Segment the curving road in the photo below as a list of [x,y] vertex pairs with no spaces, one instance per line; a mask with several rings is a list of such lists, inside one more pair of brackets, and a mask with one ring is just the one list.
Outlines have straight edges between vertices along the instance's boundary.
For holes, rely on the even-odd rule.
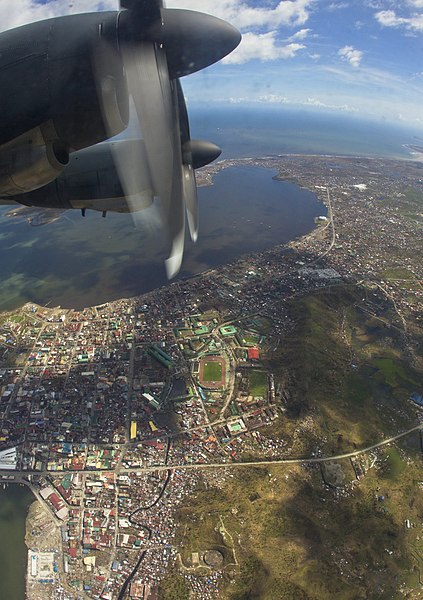
[[[290,464],[311,464],[356,457],[362,454],[391,443],[414,432],[423,429],[423,424],[419,424],[411,428],[396,435],[385,439],[379,442],[361,449],[351,452],[323,457],[311,457],[262,460],[241,462],[215,463],[197,463],[174,465],[159,465],[144,467],[120,467],[119,472],[136,472],[140,473],[181,470],[191,470],[196,469],[200,470],[220,468],[229,468],[250,467],[279,465]],[[47,472],[33,471],[0,471],[0,475],[15,476],[15,481],[9,481],[9,483],[29,483],[24,478],[30,475],[42,475]],[[98,469],[100,470],[89,470],[88,473],[113,473],[117,470]],[[83,469],[76,469],[68,472],[76,473],[86,471]],[[54,473],[54,471],[49,471],[46,473]],[[61,473],[66,472],[62,470]]]

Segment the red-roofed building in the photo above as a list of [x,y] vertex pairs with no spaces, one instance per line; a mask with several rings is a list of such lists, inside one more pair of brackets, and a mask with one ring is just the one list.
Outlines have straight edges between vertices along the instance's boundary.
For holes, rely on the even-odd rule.
[[58,494],[52,493],[48,498],[56,510],[60,510],[63,506],[63,501],[62,503],[57,495]]
[[248,351],[248,359],[251,360],[258,360],[259,358],[259,352],[258,348],[249,348]]

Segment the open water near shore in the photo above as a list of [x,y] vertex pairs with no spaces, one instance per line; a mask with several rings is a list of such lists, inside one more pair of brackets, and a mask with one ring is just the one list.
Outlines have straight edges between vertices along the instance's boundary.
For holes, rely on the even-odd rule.
[[25,523],[29,507],[34,500],[34,496],[26,486],[10,485],[4,488],[0,486],[0,600],[25,600],[25,578],[27,563],[27,549],[24,542],[25,536]]
[[[76,308],[98,304],[123,297],[130,297],[144,293],[167,283],[164,267],[165,246],[162,234],[159,230],[135,229],[130,215],[109,214],[104,220],[99,213],[87,211],[87,216],[83,219],[78,211],[67,211],[58,221],[38,227],[31,227],[25,220],[8,218],[4,208],[0,214],[0,310],[14,309],[27,301]],[[250,166],[226,168],[214,177],[214,185],[199,189],[200,216],[200,236],[196,245],[187,239],[185,255],[180,277],[188,277],[210,268],[227,263],[247,253],[258,252],[293,239],[313,229],[315,216],[326,213],[326,209],[313,193],[289,182],[271,179],[276,174],[272,170]]]
[[223,150],[221,158],[246,157],[256,157],[271,154],[275,155],[287,153],[312,154],[327,154],[353,156],[382,156],[392,158],[413,158],[412,153],[404,145],[409,144],[421,144],[422,132],[400,123],[395,124],[380,120],[369,120],[353,114],[289,108],[279,105],[237,105],[214,106],[205,111],[203,107],[195,106],[189,107],[192,138],[209,139],[221,146]]

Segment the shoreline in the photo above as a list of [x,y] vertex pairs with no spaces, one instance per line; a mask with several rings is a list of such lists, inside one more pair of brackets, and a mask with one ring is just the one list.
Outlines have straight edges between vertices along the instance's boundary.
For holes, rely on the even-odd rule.
[[[269,158],[268,156],[258,157],[250,157],[225,159],[205,168],[204,173],[200,169],[197,173],[197,187],[210,187],[214,185],[214,177],[221,171],[234,167],[254,167],[273,171],[271,180],[291,183],[301,190],[314,193],[316,201],[324,204],[327,210],[324,194],[320,194],[318,190],[301,185],[292,178],[278,178],[278,165],[256,164],[264,161],[273,160],[287,156],[311,156],[307,155],[284,154],[277,157]],[[161,290],[178,283],[198,278],[216,270],[246,259],[247,257],[265,252],[271,252],[292,242],[301,240],[303,235],[308,235],[313,232],[316,226],[313,222],[313,227],[308,231],[283,243],[278,242],[263,250],[253,250],[243,253],[231,260],[208,268],[200,272],[176,278],[144,292],[140,294],[128,295],[125,299],[134,299]],[[96,304],[87,304],[76,309],[71,306],[63,306],[63,304],[51,305],[50,299],[43,305],[35,301],[28,300],[8,310],[0,310],[0,314],[7,315],[23,309],[28,304],[36,305],[42,308],[62,308],[66,310],[76,310],[80,311],[102,305],[121,300],[122,295]],[[27,220],[25,215],[21,215],[20,220]],[[47,212],[51,209],[37,209],[41,211]]]
[[[266,161],[277,161],[284,158],[299,158],[303,157],[321,159],[329,158],[351,160],[377,160],[421,163],[423,159],[423,153],[420,160],[410,155],[410,158],[402,157],[331,154],[283,153],[276,155],[266,155],[255,157],[226,158],[211,165],[197,171],[197,187],[209,187],[214,185],[214,176],[220,172],[231,167],[254,166],[267,169],[276,170],[276,174],[272,176],[272,180],[291,183],[302,189],[313,193],[319,202],[323,203],[328,210],[326,196],[320,190],[302,185],[299,181],[292,177],[279,176],[278,165],[261,164]],[[242,254],[235,259],[223,264],[211,267],[203,271],[182,277],[175,282],[169,281],[139,295],[129,296],[125,299],[133,299],[165,288],[177,282],[190,280],[231,264],[239,260],[245,260],[249,255],[272,251],[285,245],[288,249],[293,242],[300,242],[303,237],[311,234],[316,228],[316,226],[308,232],[282,244],[276,244],[265,250]],[[32,304],[42,307],[47,307],[51,301],[41,304],[28,300],[8,310],[0,310],[0,314],[7,315],[23,309],[26,304]],[[121,296],[96,304],[87,304],[76,310],[83,310],[99,306],[122,299]],[[48,308],[64,308],[60,304]],[[27,220],[23,214],[21,220]],[[64,307],[69,311],[73,307]],[[17,207],[23,210],[28,207]],[[37,209],[41,211],[50,209]],[[404,147],[409,147],[404,143]],[[54,220],[58,219],[57,215]]]
[[[320,226],[316,223],[309,232],[285,243],[281,244],[277,244],[266,250],[258,252],[252,252],[241,256],[236,259],[225,264],[210,268],[200,273],[171,282],[153,289],[140,295],[131,296],[125,299],[129,300],[146,298],[153,294],[160,294],[163,290],[172,286],[177,286],[184,281],[191,281],[197,278],[207,277],[211,273],[216,272],[230,265],[235,265],[239,262],[248,260],[248,256],[264,256],[268,253],[274,253],[275,251],[288,252],[303,244],[307,244],[308,241],[313,239],[319,244],[325,239],[324,235],[324,231],[331,221],[329,219],[329,223]],[[29,553],[31,549],[31,540],[35,539],[30,533],[34,528],[34,523],[37,523],[37,519],[46,523],[46,531],[51,530],[53,537],[60,532],[51,516],[41,502],[32,502],[26,520],[26,526],[25,543],[28,549],[28,561],[26,579],[26,585],[28,590],[30,583],[29,578],[30,568]],[[327,188],[318,189],[314,189],[310,186],[303,189],[312,190],[315,194],[317,199],[325,205],[328,212],[332,212],[327,200],[326,195]],[[43,307],[33,302],[27,302],[21,306],[18,310],[22,310],[26,305],[35,305],[50,311],[56,310],[60,307]],[[96,308],[119,302],[122,298],[105,302],[87,308]],[[258,159],[246,158],[241,161],[250,161],[246,164],[254,163],[256,161],[268,161],[277,159],[262,158]],[[229,165],[227,161],[221,161],[225,164],[219,168],[217,172],[222,169],[234,166],[232,158]],[[59,569],[63,568],[63,557],[61,554],[58,561]],[[286,178],[285,181],[290,181],[298,186],[298,183],[290,178]],[[42,600],[38,597],[32,596],[33,600]],[[12,314],[17,311],[7,311],[7,314]],[[31,596],[28,591],[27,599],[31,600]],[[321,251],[324,255],[325,250],[321,247]],[[264,165],[257,164],[258,167],[263,167]],[[31,490],[31,484],[26,484]],[[60,543],[57,547],[60,553]],[[16,482],[10,481],[10,483],[20,483]],[[238,165],[240,161],[238,158],[237,161]]]

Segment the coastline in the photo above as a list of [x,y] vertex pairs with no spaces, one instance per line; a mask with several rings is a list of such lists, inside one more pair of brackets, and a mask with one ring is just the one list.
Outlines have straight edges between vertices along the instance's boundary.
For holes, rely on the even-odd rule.
[[[41,531],[48,532],[50,529],[56,537],[59,535],[58,530],[50,515],[46,513],[44,506],[39,502],[34,501],[31,505],[26,521],[26,530],[25,543],[28,548],[28,556],[30,551],[37,547],[37,551],[44,551],[39,549],[38,544],[42,537],[47,538],[40,533],[35,537],[31,532],[39,526]],[[283,244],[277,244],[270,249],[265,251],[251,254],[258,255],[263,255],[267,252],[274,252],[275,250],[288,251],[298,245],[305,244],[311,239],[319,240],[323,233],[325,226],[315,225],[309,232]],[[184,280],[194,280],[197,278],[207,277],[210,273],[215,272],[222,268],[248,259],[248,253],[224,265],[213,267],[202,272],[185,278]],[[152,293],[159,293],[164,289],[173,286],[178,286],[180,282],[168,282],[168,283],[144,294],[131,298],[146,298]],[[29,578],[30,568],[30,561],[28,560],[27,574],[26,578],[27,596],[28,600],[41,600],[40,596],[32,595]],[[263,157],[254,159],[255,158],[236,159],[237,164],[252,164],[258,161],[263,161],[278,160],[274,158]],[[330,207],[328,204],[325,190],[313,189],[316,196],[326,207],[329,212]],[[234,159],[229,159],[220,163],[220,168],[216,170],[216,173],[222,169],[234,166]],[[46,544],[39,547],[46,549],[49,547],[55,547],[61,550],[61,544],[51,545]],[[57,562],[60,566],[63,565],[63,557],[61,553]],[[298,182],[291,178],[286,178],[285,180],[299,185]],[[110,302],[106,302],[96,306],[102,306]],[[262,164],[258,164],[257,167],[262,167]],[[58,307],[49,307],[50,310]],[[308,186],[303,189],[310,189]],[[8,311],[9,314],[14,311]]]
[[[51,587],[46,588],[47,595],[43,598],[39,597],[40,590],[39,586],[34,588],[31,581],[31,559],[32,553],[41,553],[52,547],[58,548],[57,564],[63,569],[64,561],[64,556],[57,525],[45,507],[34,494],[30,484],[28,485],[34,495],[34,501],[31,505],[26,521],[26,528],[25,543],[27,547],[28,556],[25,583],[27,600],[48,600]],[[271,248],[265,251],[251,254],[263,254],[276,251],[290,251],[298,244],[305,243],[316,235],[320,237],[323,227],[315,224],[309,232],[282,244],[276,244]],[[207,173],[211,182],[204,185],[213,185],[213,176],[223,169],[246,164],[261,167],[264,166],[254,162],[266,160],[266,158],[247,158],[243,159],[228,159],[213,166],[213,173]],[[206,277],[220,269],[247,260],[250,253],[240,256],[234,261],[216,267],[212,267],[206,270],[183,279],[183,281],[192,281]],[[134,298],[145,299],[152,293],[160,293],[163,289],[179,285],[179,281],[171,282],[138,296],[127,298],[132,301]],[[316,194],[316,198],[325,205],[326,209],[329,210],[326,194],[322,194],[322,190],[310,190],[306,187],[300,186],[304,189],[311,191]],[[56,310],[61,306],[48,306],[48,310]],[[49,541],[57,537],[59,542],[55,545]],[[37,305],[33,302],[27,302],[19,308],[21,309],[27,304]],[[88,308],[94,308],[110,303],[108,302]],[[17,311],[7,311],[10,315]],[[298,185],[292,178],[291,183]],[[273,179],[277,178],[276,174]]]
[[[133,228],[127,215],[114,215],[98,224],[95,214],[79,223],[79,214],[73,214],[62,218],[41,236],[26,232],[25,221],[20,217],[21,224],[8,224],[7,231],[10,241],[5,244],[5,262],[1,272],[4,285],[1,300],[3,309],[9,312],[21,307],[28,301],[42,306],[53,299],[50,305],[79,310],[123,297],[131,298],[169,285],[162,265],[166,256],[164,244],[149,232],[133,235]],[[195,245],[187,239],[187,248],[178,281],[185,280],[202,272],[206,269],[222,266],[247,254],[265,251],[309,231],[314,225],[314,218],[323,208],[315,192],[301,186],[291,189],[287,182],[277,182],[274,178],[278,172],[274,164],[268,169],[266,164],[255,162],[268,159],[225,159],[197,176],[199,186],[203,187],[201,232],[199,242]],[[241,181],[249,181],[237,186],[237,167],[248,169]],[[57,253],[52,256],[50,250],[59,244]],[[69,265],[69,277],[64,276],[65,265]],[[12,244],[18,249],[10,256]],[[69,217],[79,227],[68,224]],[[221,171],[222,179],[213,179]],[[85,268],[79,269],[76,264],[83,264]],[[210,192],[210,182],[216,191]],[[226,196],[232,200],[225,204]],[[282,213],[278,220],[279,206]],[[271,211],[275,218],[269,219]],[[17,269],[11,269],[16,262]],[[34,252],[29,251],[34,244]]]

